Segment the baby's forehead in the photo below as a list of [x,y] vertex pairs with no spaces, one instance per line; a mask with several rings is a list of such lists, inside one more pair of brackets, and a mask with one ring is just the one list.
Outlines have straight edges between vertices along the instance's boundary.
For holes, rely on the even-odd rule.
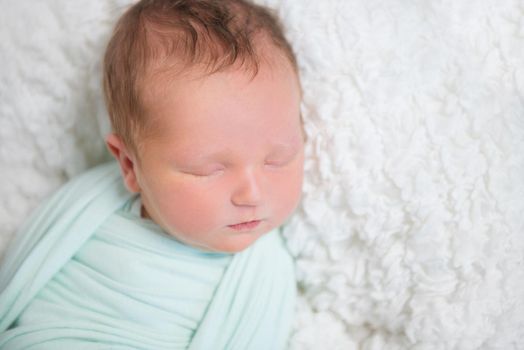
[[[221,133],[224,123],[241,124],[253,116],[255,117],[245,127],[251,129],[257,127],[269,130],[281,121],[270,116],[299,119],[300,91],[298,80],[290,65],[281,64],[261,64],[256,72],[240,67],[230,67],[226,70],[210,73],[195,67],[173,77],[160,74],[151,75],[150,79],[142,89],[146,123],[150,125],[149,137],[180,139],[186,146],[225,135],[235,137],[227,134],[228,128]],[[199,139],[196,143],[185,134],[194,131],[195,126],[201,129],[193,135]],[[253,139],[267,138],[267,135],[253,133]]]
[[143,76],[139,85],[139,90],[141,102],[145,105],[156,102],[160,99],[171,98],[170,94],[177,89],[183,90],[191,83],[192,92],[197,93],[203,84],[217,75],[226,74],[237,77],[244,80],[245,84],[249,84],[258,76],[263,75],[267,76],[286,75],[291,74],[295,78],[300,90],[300,85],[298,73],[291,62],[276,48],[269,48],[267,52],[260,60],[256,66],[244,61],[239,61],[229,66],[217,69],[205,63],[195,63],[190,65],[173,62],[161,62],[153,63],[147,70]]

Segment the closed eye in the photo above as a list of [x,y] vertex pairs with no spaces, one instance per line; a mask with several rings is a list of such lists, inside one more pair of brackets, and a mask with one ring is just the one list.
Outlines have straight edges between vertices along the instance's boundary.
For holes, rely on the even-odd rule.
[[287,165],[293,161],[296,157],[298,153],[299,152],[297,152],[290,155],[284,155],[276,157],[273,157],[266,159],[265,164],[266,166],[275,167],[282,167]]
[[196,177],[208,177],[217,176],[224,172],[222,171],[224,170],[216,170],[218,171],[208,172],[192,173],[190,174]]
[[224,167],[214,167],[210,168],[194,169],[183,170],[182,173],[196,177],[208,177],[217,176],[223,173],[225,169]]

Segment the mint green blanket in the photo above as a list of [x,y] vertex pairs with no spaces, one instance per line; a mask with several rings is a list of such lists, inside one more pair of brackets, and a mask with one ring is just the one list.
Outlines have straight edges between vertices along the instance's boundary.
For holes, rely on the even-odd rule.
[[291,328],[296,294],[293,263],[277,231],[268,233],[243,252],[235,254],[205,252],[185,245],[162,232],[159,227],[130,213],[128,206],[132,198],[122,185],[117,164],[111,163],[96,168],[68,183],[37,211],[16,236],[0,268],[0,349],[285,349]]

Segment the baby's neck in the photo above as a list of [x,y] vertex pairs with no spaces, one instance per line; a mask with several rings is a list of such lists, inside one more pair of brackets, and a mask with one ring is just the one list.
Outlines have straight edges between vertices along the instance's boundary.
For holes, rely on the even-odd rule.
[[144,206],[142,205],[144,204],[141,204],[140,211],[140,217],[144,219],[149,219],[149,220],[151,219],[148,214]]

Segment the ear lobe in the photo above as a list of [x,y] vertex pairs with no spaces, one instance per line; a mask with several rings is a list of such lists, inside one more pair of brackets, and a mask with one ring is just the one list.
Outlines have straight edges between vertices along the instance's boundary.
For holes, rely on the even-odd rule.
[[118,162],[120,166],[125,186],[131,192],[140,192],[140,188],[138,184],[136,170],[137,172],[136,163],[133,157],[131,152],[128,151],[125,145],[121,139],[115,134],[111,133],[106,138],[106,144],[110,152],[115,158]]

